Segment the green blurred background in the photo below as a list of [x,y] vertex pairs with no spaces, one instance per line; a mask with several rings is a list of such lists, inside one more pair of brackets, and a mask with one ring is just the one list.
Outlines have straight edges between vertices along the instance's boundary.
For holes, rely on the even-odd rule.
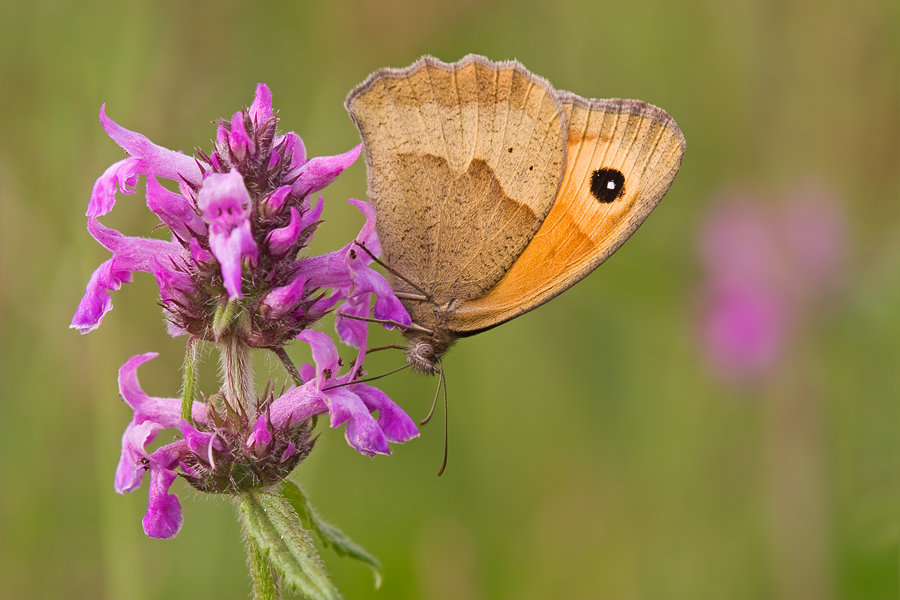
[[[0,1],[0,493],[0,599],[247,598],[250,589],[237,519],[228,500],[200,495],[176,481],[185,514],[185,527],[173,541],[149,540],[140,529],[147,489],[120,497],[111,488],[121,435],[131,413],[117,397],[116,370],[131,355],[158,350],[160,357],[140,370],[145,390],[160,397],[178,394],[184,339],[169,339],[162,324],[152,277],[142,273],[113,297],[115,308],[98,330],[84,337],[66,328],[92,271],[108,254],[86,233],[84,213],[93,181],[124,154],[102,131],[97,116],[101,102],[115,121],[171,149],[209,148],[212,124],[251,102],[257,81],[271,86],[283,131],[297,130],[312,155],[341,153],[359,142],[341,103],[347,92],[379,66],[403,67],[426,52],[451,62],[468,53],[518,60],[556,85],[588,97],[636,97],[663,107],[677,120],[689,144],[682,169],[665,201],[623,250],[579,285],[535,312],[460,344],[446,358],[450,395],[450,465],[438,479],[443,440],[440,417],[390,457],[364,458],[346,445],[341,432],[326,429],[313,455],[294,474],[321,512],[384,562],[384,585],[376,592],[366,567],[324,552],[329,569],[346,598],[421,599],[884,599],[897,597],[900,493],[900,284],[900,13],[897,2],[814,2],[807,0],[474,1],[138,2]],[[778,368],[740,386],[711,376],[696,334],[703,271],[696,254],[700,225],[720,194],[741,188],[773,204],[795,185],[811,181],[835,194],[847,215],[848,257],[839,289],[798,329]],[[313,251],[338,249],[358,231],[362,218],[344,200],[366,194],[361,160],[325,192],[325,219]],[[400,373],[381,386],[416,419],[425,415],[437,381]],[[136,195],[123,197],[104,223],[131,235],[150,235],[157,221]],[[400,364],[397,355],[371,359],[372,373]],[[203,390],[214,390],[215,370],[204,371]],[[398,341],[399,335],[380,332],[375,342]]]

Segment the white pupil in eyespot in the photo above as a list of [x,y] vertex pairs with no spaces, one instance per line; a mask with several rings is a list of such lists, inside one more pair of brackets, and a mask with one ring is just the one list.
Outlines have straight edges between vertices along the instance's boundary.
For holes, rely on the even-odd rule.
[[616,185],[614,181],[611,180],[607,182],[607,189],[613,190],[614,188],[615,190]]

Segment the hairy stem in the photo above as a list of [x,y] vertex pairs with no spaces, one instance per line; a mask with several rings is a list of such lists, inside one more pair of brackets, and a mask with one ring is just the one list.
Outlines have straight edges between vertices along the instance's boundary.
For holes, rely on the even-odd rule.
[[254,401],[254,379],[249,347],[241,341],[237,335],[229,335],[228,337],[220,341],[222,375],[224,382],[224,388],[226,399],[230,405],[239,410],[242,408],[244,413],[252,419],[256,416],[256,405]]
[[197,394],[198,384],[198,370],[200,339],[190,335],[187,343],[183,374],[182,395],[181,418],[187,420],[193,427],[192,412],[192,406]]
[[281,595],[275,571],[268,560],[265,552],[247,535],[246,540],[251,573],[253,584],[253,596],[254,600],[281,600]]

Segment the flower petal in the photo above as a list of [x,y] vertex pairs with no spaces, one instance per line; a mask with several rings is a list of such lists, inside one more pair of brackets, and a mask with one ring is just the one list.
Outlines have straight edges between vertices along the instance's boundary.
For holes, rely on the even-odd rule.
[[179,532],[183,524],[183,517],[181,507],[177,496],[169,493],[169,489],[177,476],[175,471],[151,467],[151,480],[148,498],[148,510],[142,521],[144,532],[150,537],[164,539],[172,538]]
[[389,442],[396,443],[402,443],[418,436],[419,433],[413,420],[395,403],[383,392],[377,388],[363,384],[358,384],[350,387],[359,397],[370,412],[379,411],[377,422]]
[[302,230],[302,223],[299,211],[295,207],[290,207],[291,216],[290,221],[287,226],[273,230],[268,235],[266,239],[267,244],[272,255],[279,257],[286,254],[297,240]]
[[285,185],[278,188],[260,201],[259,208],[260,213],[266,217],[271,217],[277,215],[281,210],[287,197],[291,191],[291,186]]
[[151,173],[157,176],[178,181],[184,178],[196,185],[201,184],[201,170],[194,158],[165,148],[152,143],[144,136],[126,129],[116,123],[105,115],[105,104],[101,106],[100,117],[103,128],[111,138],[127,152],[131,155],[143,159],[140,164],[143,174]]
[[183,240],[193,239],[197,235],[207,235],[207,227],[200,215],[196,211],[192,205],[184,196],[172,192],[163,187],[153,175],[147,177],[146,192],[146,199],[147,205],[173,233]]
[[95,218],[88,218],[88,230],[99,243],[112,252],[116,261],[116,268],[121,270],[151,272],[166,261],[175,261],[183,258],[184,254],[182,248],[179,244],[156,239],[126,236],[118,231],[104,226]]
[[261,413],[254,426],[253,431],[248,437],[245,443],[246,447],[252,451],[256,456],[260,456],[264,455],[272,441],[272,436],[269,430],[269,424],[268,415]]
[[309,344],[312,352],[313,360],[316,366],[316,386],[320,390],[325,386],[328,379],[337,377],[339,370],[339,355],[334,343],[329,336],[324,333],[308,329],[296,336],[297,338]]
[[[309,227],[319,220],[321,216],[324,204],[323,197],[319,194],[317,204],[308,207],[308,210],[304,213],[302,223],[302,228],[305,229]],[[304,202],[305,204],[309,203],[309,198],[308,196]]]
[[201,246],[197,238],[191,238],[189,245],[191,256],[194,261],[199,263],[208,264],[212,262],[214,258],[212,254]]
[[164,427],[149,420],[138,425],[133,420],[127,427],[122,438],[122,448],[114,479],[114,490],[121,494],[133,491],[139,487],[145,470],[140,460],[147,457],[145,450],[146,445],[154,440],[157,433]]
[[255,150],[253,143],[246,131],[244,121],[244,114],[240,111],[233,115],[231,123],[231,130],[229,140],[229,145],[234,158],[238,161],[242,161],[251,153]]
[[253,123],[258,127],[262,127],[273,117],[272,102],[272,95],[270,90],[267,85],[263,83],[259,83],[257,87],[254,102],[250,107],[248,112]]
[[306,162],[298,169],[297,178],[291,186],[296,195],[301,197],[320,190],[326,187],[340,175],[344,170],[355,162],[361,152],[362,144],[347,152],[336,156],[316,157]]
[[[149,420],[163,427],[177,427],[181,419],[181,398],[165,398],[151,397],[142,390],[137,375],[137,367],[156,357],[158,353],[147,353],[131,357],[119,370],[118,379],[120,396],[134,411],[134,421],[139,424]],[[198,423],[206,423],[208,418],[206,405],[198,401],[194,401],[192,408],[192,418]]]
[[241,284],[242,278],[242,256],[246,254],[251,256],[252,261],[257,257],[257,249],[250,228],[250,224],[248,220],[239,227],[234,228],[229,234],[212,234],[209,239],[212,252],[219,262],[225,286],[231,300],[242,298]]
[[[292,388],[284,393],[271,404],[268,411],[272,427],[278,429],[294,425],[314,415],[326,412],[327,407],[322,396],[317,389],[314,381],[309,381],[303,386]],[[315,376],[311,373],[305,373],[301,367],[301,375]]]
[[[292,131],[286,134],[276,141],[276,145],[284,145],[284,156],[290,156],[291,162],[289,171],[293,173],[307,162],[305,145],[299,135]],[[289,177],[284,178],[289,180]]]
[[243,176],[234,168],[227,174],[211,174],[204,181],[199,193],[198,206],[202,212],[203,219],[209,226],[210,233],[209,242],[212,253],[220,263],[225,286],[231,299],[241,298],[241,260],[246,254],[254,264],[258,255],[258,250],[252,234],[250,222],[251,199],[244,183]]
[[289,285],[273,289],[264,299],[260,304],[260,311],[263,316],[268,319],[278,319],[294,311],[302,299],[306,280],[302,277],[296,277]]
[[108,213],[114,207],[117,188],[123,193],[127,194],[134,193],[137,182],[140,174],[147,170],[141,167],[141,159],[136,157],[130,157],[115,163],[106,170],[102,176],[97,179],[93,187],[86,215],[90,217],[98,217]]
[[115,256],[101,264],[93,273],[86,287],[86,291],[73,317],[70,327],[76,329],[85,334],[99,327],[103,318],[113,307],[109,291],[119,290],[123,283],[129,283],[133,280],[131,270],[117,268]]
[[326,395],[329,406],[331,427],[335,428],[346,422],[345,437],[348,443],[361,453],[367,456],[373,456],[377,454],[390,454],[390,448],[384,433],[365,405],[359,397],[347,388],[335,388],[328,391]]
[[[349,315],[368,318],[370,306],[370,294],[364,294],[344,302],[336,311],[335,322],[335,327],[342,342],[359,350],[366,348],[368,333],[368,323],[357,319],[347,318],[343,315]],[[358,361],[357,366],[361,366]]]
[[[374,314],[377,319],[390,320],[398,322],[404,325],[411,325],[411,319],[408,313],[400,301],[395,295],[392,288],[381,274],[366,265],[361,264],[354,269],[357,279],[353,296],[374,292],[376,299]],[[390,329],[393,327],[387,325],[385,327]]]

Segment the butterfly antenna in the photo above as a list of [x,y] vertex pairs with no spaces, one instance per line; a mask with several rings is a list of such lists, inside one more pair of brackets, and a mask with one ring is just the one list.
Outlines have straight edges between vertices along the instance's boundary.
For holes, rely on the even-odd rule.
[[423,289],[405,277],[382,261],[369,250],[364,243],[357,241],[354,242],[363,249],[370,257],[375,262],[381,266],[390,273],[408,284],[420,293],[421,297],[410,294],[394,294],[399,297],[403,297],[411,299],[416,299],[427,300],[431,298]]
[[444,375],[442,368],[439,372],[440,377],[433,402],[429,411],[426,417],[418,423],[420,426],[424,426],[429,422],[433,415],[439,396]]
[[395,344],[390,344],[388,345],[367,349],[366,354],[375,353],[373,352],[382,351],[388,349],[395,349],[406,350],[406,347],[401,345]]
[[332,389],[355,384],[368,382],[380,379],[403,370],[409,368],[409,364],[403,366],[383,374],[373,377],[346,382],[323,388],[322,391],[326,391]]
[[436,476],[440,477],[446,468],[448,459],[448,422],[447,418],[448,414],[448,398],[446,380],[440,359],[437,359],[441,367],[441,377],[440,381],[443,385],[444,395],[444,417],[445,421],[444,434],[444,449],[443,462]]
[[340,317],[356,320],[374,323],[396,327],[402,330],[410,330],[433,335],[434,331],[415,324],[415,323],[408,325],[389,319],[380,319],[368,317],[364,317],[342,313]]

